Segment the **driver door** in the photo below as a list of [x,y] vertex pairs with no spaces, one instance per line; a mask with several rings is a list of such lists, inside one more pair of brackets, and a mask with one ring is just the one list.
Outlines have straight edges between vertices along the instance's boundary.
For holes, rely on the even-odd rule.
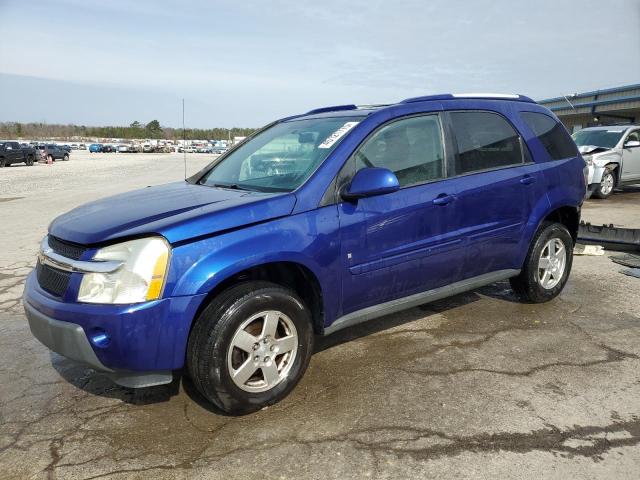
[[342,285],[342,306],[343,314],[446,285],[459,279],[464,260],[460,222],[461,217],[456,205],[456,180],[446,178],[443,134],[439,114],[429,114],[393,121],[372,134],[357,151],[345,167],[353,169],[352,173],[365,167],[383,167],[392,170],[398,178],[401,188],[396,192],[340,203],[338,208],[343,262]]

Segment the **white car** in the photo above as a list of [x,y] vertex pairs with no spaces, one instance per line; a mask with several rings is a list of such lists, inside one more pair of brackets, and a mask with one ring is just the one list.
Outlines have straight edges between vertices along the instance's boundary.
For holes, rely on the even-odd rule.
[[622,126],[609,126],[585,128],[573,134],[573,138],[588,166],[588,186],[587,197],[606,198],[613,193],[614,188],[626,185],[640,183],[640,125],[624,125]]

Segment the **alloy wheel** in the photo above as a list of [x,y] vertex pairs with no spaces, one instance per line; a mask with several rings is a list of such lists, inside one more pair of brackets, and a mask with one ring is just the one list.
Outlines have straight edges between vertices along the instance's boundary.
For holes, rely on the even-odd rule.
[[546,289],[552,289],[559,284],[563,276],[565,270],[567,259],[567,252],[564,244],[559,238],[553,238],[546,243],[542,250],[538,264],[538,279],[542,287]]
[[600,189],[603,195],[608,195],[612,192],[614,185],[614,178],[612,173],[608,172],[602,177],[601,181],[601,185]]
[[233,382],[242,390],[253,393],[264,392],[270,390],[280,383],[287,377],[296,358],[298,347],[298,335],[294,324],[290,318],[282,312],[271,310],[255,314],[241,324],[232,338],[227,357],[227,368]]

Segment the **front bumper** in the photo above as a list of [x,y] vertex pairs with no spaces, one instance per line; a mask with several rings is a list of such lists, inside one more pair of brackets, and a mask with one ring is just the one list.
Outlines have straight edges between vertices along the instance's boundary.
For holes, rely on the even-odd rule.
[[32,333],[43,344],[55,352],[108,374],[118,383],[127,386],[147,386],[171,382],[171,371],[183,367],[188,336],[193,319],[205,295],[174,297],[139,304],[125,305],[105,305],[65,302],[52,296],[39,287],[34,271],[27,278],[23,300],[25,310]]
[[43,314],[37,310],[27,302],[24,302],[25,313],[29,324],[30,329],[35,338],[51,350],[70,359],[83,363],[98,371],[109,372],[113,372],[113,370],[105,366],[97,357],[83,329],[77,324],[55,320]]

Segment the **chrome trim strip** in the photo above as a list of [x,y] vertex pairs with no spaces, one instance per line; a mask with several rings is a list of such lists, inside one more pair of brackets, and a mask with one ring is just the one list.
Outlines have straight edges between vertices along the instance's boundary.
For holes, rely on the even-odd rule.
[[328,335],[345,328],[403,310],[417,306],[481,287],[495,282],[504,280],[518,275],[521,270],[513,269],[506,269],[485,274],[470,278],[448,285],[369,307],[345,315],[337,319],[330,325],[324,329],[324,335]]
[[43,239],[40,247],[40,251],[38,257],[40,263],[44,265],[48,265],[61,270],[69,272],[92,273],[110,273],[115,271],[123,265],[123,262],[117,261],[82,261],[70,259],[54,252],[48,243],[48,236]]

